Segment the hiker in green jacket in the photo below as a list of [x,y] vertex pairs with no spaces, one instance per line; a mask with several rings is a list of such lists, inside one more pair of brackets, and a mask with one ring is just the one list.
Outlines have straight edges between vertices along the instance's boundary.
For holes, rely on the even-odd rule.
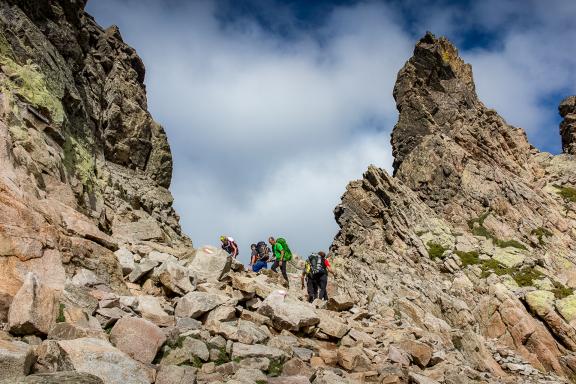
[[271,268],[272,271],[276,272],[279,265],[283,276],[286,281],[287,286],[289,289],[289,281],[286,268],[287,267],[287,263],[285,251],[283,247],[274,237],[269,237],[269,243],[271,244],[273,253],[275,257],[275,260]]

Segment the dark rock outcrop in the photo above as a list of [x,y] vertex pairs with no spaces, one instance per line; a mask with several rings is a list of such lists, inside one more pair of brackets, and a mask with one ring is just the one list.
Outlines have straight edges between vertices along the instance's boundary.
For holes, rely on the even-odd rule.
[[575,155],[576,153],[576,96],[570,96],[562,101],[559,106],[559,112],[563,120],[560,125],[560,130],[562,141],[563,152],[568,154]]

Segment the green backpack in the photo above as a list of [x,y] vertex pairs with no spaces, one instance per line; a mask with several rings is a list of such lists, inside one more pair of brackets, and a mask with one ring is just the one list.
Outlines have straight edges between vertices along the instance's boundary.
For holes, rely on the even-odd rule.
[[292,253],[285,239],[283,238],[279,238],[275,241],[281,245],[284,251],[284,260],[289,261],[292,259]]

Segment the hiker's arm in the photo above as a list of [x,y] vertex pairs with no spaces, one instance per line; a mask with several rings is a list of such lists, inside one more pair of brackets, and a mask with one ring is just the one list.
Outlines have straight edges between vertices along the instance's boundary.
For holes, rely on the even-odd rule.
[[282,248],[280,251],[281,256],[280,261],[283,261],[284,259],[285,252]]

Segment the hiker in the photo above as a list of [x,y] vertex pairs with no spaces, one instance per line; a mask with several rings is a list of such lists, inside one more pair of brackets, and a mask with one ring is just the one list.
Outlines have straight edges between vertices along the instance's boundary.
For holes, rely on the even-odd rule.
[[256,244],[252,244],[254,247],[252,251],[252,259],[251,263],[253,272],[258,272],[262,269],[266,269],[269,257],[269,251],[270,251],[265,242],[261,241]]
[[251,253],[249,266],[255,264],[258,258],[257,255],[256,244],[254,243],[252,244],[251,245]]
[[318,298],[322,300],[328,300],[327,290],[328,278],[328,273],[334,274],[331,268],[331,266],[327,258],[325,253],[319,250],[318,255],[320,258],[320,265],[318,268],[318,272],[315,276],[315,280],[318,285],[319,290],[319,294]]
[[233,238],[225,236],[221,236],[220,239],[222,243],[222,249],[224,250],[230,255],[234,258],[236,258],[237,257],[239,252],[238,247],[236,243]]
[[304,289],[304,280],[306,280],[306,284],[308,297],[308,302],[313,302],[318,296],[318,291],[319,287],[317,282],[314,276],[318,271],[319,263],[319,258],[318,254],[314,253],[309,256],[305,263],[303,271],[301,277],[301,289]]
[[275,260],[271,268],[272,271],[277,272],[277,268],[280,266],[281,271],[284,278],[286,281],[288,289],[289,287],[289,281],[286,268],[287,267],[287,263],[291,258],[291,253],[284,239],[280,238],[279,237],[278,242],[274,237],[270,237],[268,242],[272,245],[272,250]]

